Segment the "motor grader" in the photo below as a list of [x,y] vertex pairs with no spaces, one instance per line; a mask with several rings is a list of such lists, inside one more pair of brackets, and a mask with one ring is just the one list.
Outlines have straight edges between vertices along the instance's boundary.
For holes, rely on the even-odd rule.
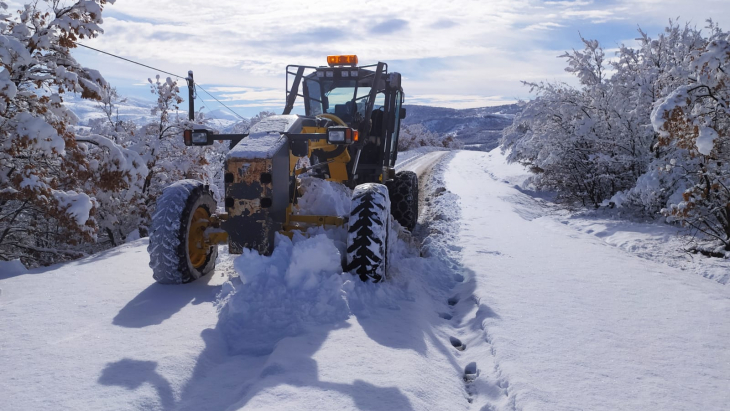
[[[181,180],[164,189],[152,218],[148,250],[155,280],[160,283],[177,284],[193,281],[214,271],[219,245],[227,243],[229,253],[240,254],[246,248],[267,255],[273,252],[275,233],[288,235],[317,225],[346,227],[348,232],[346,255],[342,268],[366,281],[379,282],[386,278],[391,215],[404,228],[412,230],[416,224],[418,211],[418,180],[415,172],[395,172],[400,121],[406,116],[400,73],[388,71],[387,63],[359,66],[357,55],[327,56],[328,65],[319,67],[292,65],[286,67],[286,104],[282,114],[266,118],[256,124],[245,134],[215,134],[209,129],[193,129],[184,131],[184,143],[189,146],[211,145],[217,140],[230,140],[230,150],[226,157],[224,178],[225,194],[223,207],[219,207],[209,187],[199,180]],[[348,216],[300,215],[296,211],[300,177],[306,174],[353,188],[351,211]],[[305,115],[291,114],[298,98],[302,99]]]

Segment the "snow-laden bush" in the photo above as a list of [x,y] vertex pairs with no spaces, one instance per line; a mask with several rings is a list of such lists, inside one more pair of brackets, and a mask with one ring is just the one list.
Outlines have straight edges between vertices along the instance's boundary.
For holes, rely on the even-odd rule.
[[135,153],[140,157],[149,171],[146,177],[139,186],[132,187],[119,193],[97,196],[99,221],[102,229],[99,245],[103,248],[123,243],[129,233],[136,233],[145,237],[157,198],[165,187],[182,179],[193,178],[210,185],[218,201],[223,199],[223,164],[228,148],[228,142],[215,142],[211,147],[186,147],[183,142],[182,131],[195,125],[206,124],[206,119],[202,112],[195,113],[195,121],[188,120],[179,110],[178,104],[182,101],[177,83],[169,78],[162,80],[158,75],[154,80],[150,79],[150,90],[157,98],[157,104],[150,110],[155,120],[146,124],[138,125],[132,122],[120,120],[116,114],[118,104],[125,102],[113,88],[104,88],[100,108],[105,117],[89,121],[90,131],[81,133],[100,134]]
[[95,216],[98,204],[97,194],[116,192],[139,184],[148,171],[137,154],[98,134],[90,134],[78,140],[72,127],[79,119],[63,105],[63,93],[68,92],[80,93],[82,98],[99,100],[107,83],[98,71],[81,66],[70,53],[79,39],[92,38],[101,34],[102,8],[112,0],[85,0],[65,4],[55,1],[35,1],[25,5],[17,15],[5,13],[6,3],[0,2],[0,259],[9,260],[20,258],[27,265],[47,264],[81,255],[78,244],[95,240],[98,226]]
[[406,151],[415,148],[426,146],[443,147],[457,149],[462,148],[463,144],[452,135],[446,135],[438,134],[429,130],[421,124],[412,124],[414,125],[401,126],[397,146],[397,151]]
[[613,62],[606,62],[599,42],[583,39],[584,49],[564,54],[568,64],[567,70],[580,78],[580,89],[557,83],[525,83],[539,94],[503,133],[502,147],[510,150],[509,159],[523,163],[536,172],[534,183],[539,188],[557,191],[559,199],[593,205],[610,204],[636,207],[649,214],[667,216],[669,221],[678,221],[721,242],[726,250],[730,250],[730,113],[730,76],[730,35],[708,20],[708,38],[701,31],[688,25],[681,27],[673,22],[654,40],[641,31],[639,48],[620,47]]
[[[568,64],[566,70],[579,77],[581,88],[575,88],[562,83],[525,83],[539,95],[515,119],[513,125],[505,129],[502,142],[503,149],[511,149],[509,159],[528,165],[537,173],[533,180],[538,188],[557,191],[559,199],[570,202],[579,201],[586,205],[597,206],[618,192],[632,189],[641,175],[648,171],[653,160],[663,155],[666,149],[658,145],[658,136],[651,126],[650,114],[654,104],[683,82],[688,70],[686,61],[693,51],[702,47],[704,41],[699,30],[673,23],[655,40],[641,32],[639,49],[621,46],[614,60],[608,63],[598,41],[583,39],[584,49],[563,54]],[[638,199],[648,196],[634,192],[633,198]]]
[[687,59],[690,72],[685,84],[678,87],[656,104],[651,116],[653,127],[660,137],[657,146],[664,148],[666,152],[655,164],[673,175],[678,189],[668,202],[662,213],[685,224],[702,233],[721,242],[725,251],[730,251],[730,33],[722,32],[717,26],[711,26],[711,36],[703,47],[693,51]]

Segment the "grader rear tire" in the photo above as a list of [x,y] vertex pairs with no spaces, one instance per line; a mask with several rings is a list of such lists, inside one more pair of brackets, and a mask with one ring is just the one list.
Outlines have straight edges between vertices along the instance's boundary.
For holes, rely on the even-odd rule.
[[387,189],[383,184],[369,183],[359,185],[353,190],[352,205],[348,228],[347,247],[347,261],[346,270],[358,276],[363,281],[370,280],[375,283],[382,281],[386,278],[387,266],[388,238],[390,226],[390,202]]
[[403,227],[411,231],[415,228],[418,218],[418,207],[419,193],[418,178],[415,172],[409,171],[402,171],[397,173],[394,179],[388,182],[388,187],[391,205],[391,213],[396,221]]
[[157,207],[152,217],[148,249],[154,279],[160,284],[175,284],[188,283],[214,271],[218,251],[217,246],[207,247],[202,246],[205,222],[216,210],[216,203],[210,191],[206,189],[202,182],[194,180],[181,180],[165,188],[157,201]]

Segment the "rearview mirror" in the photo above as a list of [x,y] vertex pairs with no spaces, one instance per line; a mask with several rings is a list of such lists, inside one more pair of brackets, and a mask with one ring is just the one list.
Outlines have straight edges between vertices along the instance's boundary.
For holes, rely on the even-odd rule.
[[388,82],[391,89],[396,90],[400,89],[401,87],[401,74],[396,72],[394,72],[389,74],[388,78]]

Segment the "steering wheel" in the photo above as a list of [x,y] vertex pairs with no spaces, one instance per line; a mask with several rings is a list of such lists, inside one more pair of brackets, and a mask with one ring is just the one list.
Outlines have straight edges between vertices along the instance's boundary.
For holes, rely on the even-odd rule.
[[342,119],[337,116],[333,114],[325,113],[321,114],[315,116],[318,118],[325,118],[331,120],[340,125],[343,126],[347,127],[348,126]]

